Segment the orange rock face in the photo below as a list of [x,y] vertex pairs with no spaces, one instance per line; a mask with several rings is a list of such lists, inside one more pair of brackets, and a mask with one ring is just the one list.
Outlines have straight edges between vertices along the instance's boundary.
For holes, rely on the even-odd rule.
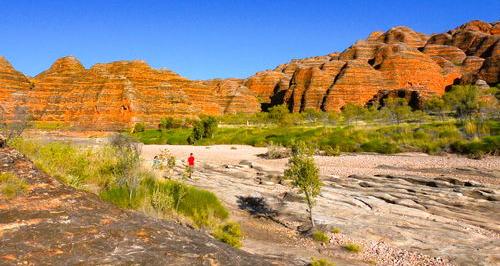
[[21,73],[15,70],[9,62],[5,58],[0,56],[0,119],[7,121],[11,121],[14,117],[14,114],[16,110],[16,107],[21,107],[25,105],[28,98],[28,93],[32,87],[32,83]]
[[310,108],[334,112],[349,103],[364,105],[381,91],[398,91],[403,90],[416,93],[425,98],[432,94],[443,94],[446,87],[455,83],[473,83],[480,78],[493,85],[499,82],[499,23],[494,24],[478,21],[471,21],[451,31],[430,36],[416,32],[406,27],[396,27],[384,32],[374,32],[365,40],[360,40],[341,53],[296,60],[279,66],[272,71],[265,72],[266,77],[273,77],[272,82],[263,82],[260,73],[253,77],[250,89],[259,93],[266,92],[261,96],[272,95],[264,101],[274,105],[278,99],[289,106],[291,111],[297,112]]
[[488,23],[480,21],[471,21],[453,30],[431,36],[416,32],[406,27],[395,27],[385,32],[374,32],[365,40],[360,40],[342,52],[301,59],[295,59],[272,70],[261,71],[246,79],[222,79],[202,81],[189,80],[169,70],[155,70],[142,61],[122,61],[95,65],[87,70],[75,57],[65,57],[58,60],[47,70],[30,79],[14,69],[5,58],[0,57],[0,112],[8,119],[12,118],[16,108],[20,106],[28,108],[34,120],[42,122],[61,122],[78,129],[117,130],[132,127],[135,123],[143,122],[153,127],[164,117],[196,117],[201,114],[220,115],[227,113],[255,113],[277,104],[287,104],[291,111],[298,112],[310,109],[329,111],[337,111],[349,103],[364,105],[382,92],[389,95],[398,94],[390,92],[406,91],[424,98],[432,94],[443,94],[447,86],[457,83],[474,83],[480,79],[494,85],[500,81],[500,23]]

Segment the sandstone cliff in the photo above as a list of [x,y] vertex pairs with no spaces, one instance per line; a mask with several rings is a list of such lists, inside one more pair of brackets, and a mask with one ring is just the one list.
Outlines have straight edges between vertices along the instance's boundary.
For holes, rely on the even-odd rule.
[[9,118],[19,106],[27,108],[34,119],[43,123],[57,122],[66,124],[75,129],[117,130],[131,127],[139,121],[154,127],[162,117],[196,117],[201,114],[220,115],[227,113],[255,113],[277,104],[287,103],[291,111],[298,112],[309,108],[327,111],[337,111],[350,102],[362,106],[382,92],[407,91],[406,95],[415,94],[423,98],[435,94],[443,94],[448,86],[459,83],[463,84],[474,83],[479,79],[491,84],[500,82],[500,22],[490,23],[479,21],[471,21],[445,33],[429,35],[416,32],[407,27],[395,27],[385,32],[374,32],[340,53],[333,53],[323,56],[292,60],[273,69],[260,72],[246,79],[222,79],[203,81],[191,81],[169,70],[155,70],[142,61],[122,61],[95,65],[87,70],[75,57],[66,57],[59,59],[47,70],[30,79],[14,69],[5,58],[0,57],[0,113]]
[[246,86],[264,99],[264,104],[287,103],[291,111],[300,111],[310,108],[328,111],[337,111],[348,103],[363,105],[382,91],[399,91],[404,90],[410,93],[417,93],[423,97],[433,94],[443,94],[448,86],[459,83],[475,83],[479,78],[492,85],[500,82],[500,22],[492,24],[480,21],[472,21],[457,28],[441,34],[427,35],[416,32],[406,27],[396,27],[384,32],[374,32],[365,40],[359,41],[339,54],[335,53],[324,56],[295,60],[279,66],[271,71],[260,72],[247,80]]

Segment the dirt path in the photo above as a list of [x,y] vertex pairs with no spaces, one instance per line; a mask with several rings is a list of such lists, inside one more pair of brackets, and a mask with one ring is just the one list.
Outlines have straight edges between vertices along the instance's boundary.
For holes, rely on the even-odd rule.
[[[269,160],[259,157],[267,149],[236,145],[221,145],[208,147],[147,145],[142,148],[144,158],[149,160],[163,148],[168,148],[178,159],[185,159],[191,151],[197,159],[196,179],[192,184],[215,192],[231,209],[234,217],[240,221],[247,234],[244,248],[248,251],[274,257],[294,258],[305,261],[313,257],[330,257],[340,265],[361,265],[375,262],[382,265],[445,265],[449,264],[470,265],[493,265],[499,260],[500,248],[500,211],[498,202],[499,157],[490,157],[480,161],[451,155],[444,157],[421,154],[377,155],[349,155],[337,157],[315,157],[325,184],[315,209],[315,220],[327,229],[334,227],[342,228],[341,234],[330,234],[331,242],[323,246],[299,235],[296,230],[305,222],[305,208],[300,197],[289,187],[280,183],[280,176],[286,164],[287,159]],[[363,245],[363,251],[357,254],[347,252],[340,247],[350,241]]]

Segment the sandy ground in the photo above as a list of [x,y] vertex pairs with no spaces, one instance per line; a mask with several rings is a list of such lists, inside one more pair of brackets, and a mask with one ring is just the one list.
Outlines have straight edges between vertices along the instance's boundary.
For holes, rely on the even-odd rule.
[[[419,153],[403,153],[394,155],[368,154],[345,154],[336,157],[328,156],[316,156],[315,159],[322,176],[346,177],[353,174],[362,175],[390,174],[395,175],[414,175],[434,177],[440,175],[452,176],[456,178],[500,185],[500,157],[491,156],[480,160],[470,159],[465,157],[452,154],[444,156],[435,156]],[[178,159],[186,160],[190,152],[194,154],[198,166],[204,163],[219,164],[237,164],[242,160],[247,160],[272,171],[283,171],[288,159],[268,160],[257,155],[267,153],[267,148],[262,148],[243,145],[187,146],[183,145],[143,145],[142,150],[143,158],[150,160],[163,149],[167,148]]]

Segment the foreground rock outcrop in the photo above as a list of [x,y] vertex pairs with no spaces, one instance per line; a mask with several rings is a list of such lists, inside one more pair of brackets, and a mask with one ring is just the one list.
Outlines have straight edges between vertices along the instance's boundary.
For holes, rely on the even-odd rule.
[[0,149],[0,172],[12,172],[28,183],[28,191],[23,195],[8,200],[0,194],[0,265],[73,265],[77,264],[104,265],[267,265],[271,264],[260,257],[233,248],[213,239],[204,233],[193,230],[173,222],[150,218],[135,212],[122,210],[101,201],[93,194],[75,190],[62,184],[36,169],[31,162],[12,149]]
[[61,123],[75,129],[119,130],[132,127],[135,123],[142,122],[154,127],[162,117],[194,118],[201,114],[218,115],[229,113],[255,113],[278,104],[287,104],[291,111],[297,112],[309,109],[328,111],[337,111],[349,103],[364,105],[382,91],[405,90],[407,94],[416,93],[421,98],[443,94],[446,88],[454,84],[473,84],[478,80],[493,85],[500,81],[500,22],[490,23],[479,21],[472,21],[445,33],[429,35],[416,32],[407,27],[395,27],[385,32],[374,32],[340,53],[333,53],[323,56],[292,60],[273,69],[260,72],[246,79],[220,79],[204,81],[192,81],[168,70],[153,69],[143,61],[122,61],[95,65],[87,70],[75,57],[66,57],[59,59],[47,70],[31,79],[14,69],[5,58],[0,57],[0,112],[8,117],[13,115],[15,106],[27,107],[33,119],[42,123]]

